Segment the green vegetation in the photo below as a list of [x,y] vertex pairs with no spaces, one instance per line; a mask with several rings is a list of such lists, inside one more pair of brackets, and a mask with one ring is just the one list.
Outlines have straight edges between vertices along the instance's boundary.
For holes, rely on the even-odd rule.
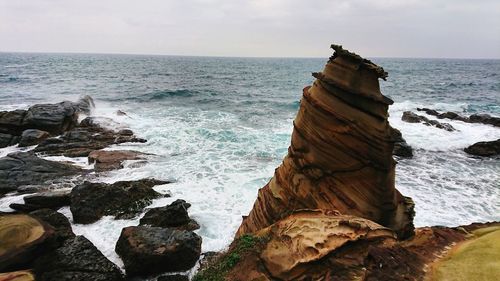
[[224,281],[225,276],[241,259],[244,255],[255,248],[260,239],[249,234],[245,234],[238,238],[234,246],[226,253],[221,256],[216,260],[214,264],[209,265],[209,267],[199,272],[193,279],[193,281]]
[[436,265],[432,280],[443,281],[472,281],[495,280],[500,280],[500,226],[479,229],[473,232],[476,237],[459,245],[446,257]]

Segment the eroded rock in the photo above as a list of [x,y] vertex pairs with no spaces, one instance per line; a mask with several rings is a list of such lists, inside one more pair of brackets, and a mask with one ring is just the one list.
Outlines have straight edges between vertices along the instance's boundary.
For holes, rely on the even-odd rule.
[[174,272],[187,270],[194,266],[200,255],[201,249],[201,238],[195,232],[167,228],[144,226],[130,226],[122,229],[122,232],[116,246],[116,251],[120,256],[124,262],[126,271],[128,275],[147,275],[164,272]]
[[169,183],[170,182],[151,179],[143,179],[135,181],[120,181],[112,184],[85,182],[73,188],[70,195],[71,201],[70,209],[73,215],[73,219],[75,223],[91,223],[96,221],[106,215],[111,215],[120,218],[130,218],[136,215],[146,206],[150,204],[152,199],[162,196],[161,194],[153,190],[152,186]]
[[304,88],[299,111],[295,119],[291,142],[287,155],[268,184],[259,190],[258,197],[249,215],[245,217],[236,236],[255,232],[276,222],[294,210],[303,209],[314,209],[337,210],[342,214],[353,215],[368,219],[392,229],[401,237],[410,237],[413,232],[413,204],[411,199],[403,197],[394,187],[395,169],[395,162],[392,157],[394,146],[393,131],[388,122],[388,106],[394,102],[380,93],[378,78],[386,78],[387,74],[382,68],[359,56],[342,49],[341,46],[331,45],[335,52],[326,65],[323,72],[314,74],[317,79],[311,87]]

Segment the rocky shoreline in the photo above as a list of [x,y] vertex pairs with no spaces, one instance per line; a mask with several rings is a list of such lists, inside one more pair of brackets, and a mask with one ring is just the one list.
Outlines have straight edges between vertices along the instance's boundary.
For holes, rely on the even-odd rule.
[[[170,196],[156,191],[155,186],[168,185],[170,181],[148,178],[110,183],[96,181],[96,175],[123,168],[125,161],[145,162],[153,155],[131,150],[107,150],[111,145],[148,142],[129,129],[116,130],[103,125],[103,120],[92,116],[94,101],[88,95],[78,101],[34,105],[26,110],[0,112],[0,147],[17,145],[26,149],[0,158],[0,197],[27,194],[23,199],[24,203],[11,203],[12,213],[0,213],[0,281],[43,280],[190,280],[186,272],[197,266],[202,267],[193,280],[422,280],[436,277],[456,247],[479,240],[493,241],[500,234],[500,222],[453,227],[433,227],[413,228],[414,202],[397,190],[394,183],[396,158],[411,157],[416,153],[406,142],[401,132],[388,123],[388,108],[393,102],[380,92],[378,78],[387,79],[387,74],[381,67],[336,45],[331,45],[335,51],[322,72],[312,74],[317,79],[312,86],[304,88],[303,95],[287,155],[268,184],[260,190],[250,214],[244,218],[228,251],[221,253],[203,253],[204,258],[200,260],[202,239],[195,231],[201,226],[188,215],[189,203],[179,199],[168,205],[147,209],[155,199]],[[106,216],[116,219],[137,219],[142,212],[138,225],[124,227],[114,248],[124,263],[123,270],[105,257],[89,239],[73,232],[71,223],[91,224]],[[428,115],[471,123],[482,123],[498,127],[498,118],[484,115],[461,116],[453,112],[440,113],[431,109],[418,109]],[[498,141],[481,142],[463,149],[467,153],[481,157],[497,157],[500,153]],[[403,114],[402,121],[432,126],[453,133],[456,129],[448,124],[408,111]],[[86,169],[69,163],[47,160],[45,156],[85,157],[93,169]],[[60,212],[61,206],[70,210],[72,221]]]

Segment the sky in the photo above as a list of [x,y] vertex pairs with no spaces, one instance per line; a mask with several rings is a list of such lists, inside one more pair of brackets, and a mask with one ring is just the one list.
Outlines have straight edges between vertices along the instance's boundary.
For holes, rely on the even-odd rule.
[[0,52],[62,52],[226,56],[293,57],[326,57],[331,54],[330,43],[340,44],[367,57],[482,58],[500,58],[500,0],[314,0],[81,0],[0,0]]

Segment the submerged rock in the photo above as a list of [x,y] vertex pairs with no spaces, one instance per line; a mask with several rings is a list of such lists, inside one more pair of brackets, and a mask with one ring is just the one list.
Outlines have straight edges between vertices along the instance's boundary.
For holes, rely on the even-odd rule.
[[341,46],[331,45],[335,52],[326,65],[323,72],[313,74],[317,78],[312,87],[304,88],[299,111],[295,119],[291,142],[287,155],[268,184],[259,190],[258,197],[249,215],[245,217],[238,231],[237,236],[258,231],[278,221],[294,210],[305,209],[315,209],[336,210],[345,215],[352,215],[371,220],[396,232],[399,237],[404,238],[413,235],[413,204],[411,199],[403,197],[394,187],[395,173],[395,162],[392,157],[394,146],[393,130],[388,123],[388,106],[394,102],[380,93],[378,78],[387,78],[387,73],[380,67],[367,60],[345,50]]
[[500,155],[500,139],[493,141],[478,142],[464,149],[465,152],[472,155],[489,157],[492,156]]
[[70,209],[73,215],[73,219],[75,223],[91,223],[96,221],[106,215],[111,215],[120,218],[130,218],[136,215],[146,206],[150,204],[152,199],[163,196],[151,188],[156,185],[165,184],[170,182],[151,179],[143,179],[135,181],[120,181],[112,184],[85,182],[73,188],[70,195],[71,201]]
[[83,173],[84,171],[78,167],[71,165],[53,161],[51,161],[40,158],[31,152],[17,152],[6,155],[6,157],[0,158],[0,195],[13,191],[24,185],[38,185],[48,181],[59,180],[64,177]]
[[144,226],[132,226],[123,228],[119,239],[116,245],[116,251],[120,256],[124,263],[126,271],[128,275],[147,275],[164,272],[175,272],[187,270],[194,266],[200,255],[201,251],[201,238],[195,232],[167,228]]
[[54,251],[48,253],[37,259],[35,266],[35,271],[38,281],[51,281],[55,280],[62,281],[88,280],[99,281],[114,281],[123,280],[123,276],[117,266],[110,261],[87,239],[83,236],[78,236],[66,240],[63,245]]
[[496,127],[500,127],[500,117],[494,117],[488,114],[473,114],[468,117],[460,115],[454,112],[450,112],[440,113],[435,110],[427,108],[417,108],[418,111],[423,111],[430,115],[435,116],[441,119],[447,118],[448,119],[462,121],[468,123],[478,123],[492,125]]
[[149,209],[141,219],[140,221],[140,225],[148,225],[160,227],[172,227],[177,229],[186,230],[195,230],[199,228],[199,226],[196,221],[192,220],[189,216],[187,210],[191,205],[183,200],[178,199],[168,206]]

